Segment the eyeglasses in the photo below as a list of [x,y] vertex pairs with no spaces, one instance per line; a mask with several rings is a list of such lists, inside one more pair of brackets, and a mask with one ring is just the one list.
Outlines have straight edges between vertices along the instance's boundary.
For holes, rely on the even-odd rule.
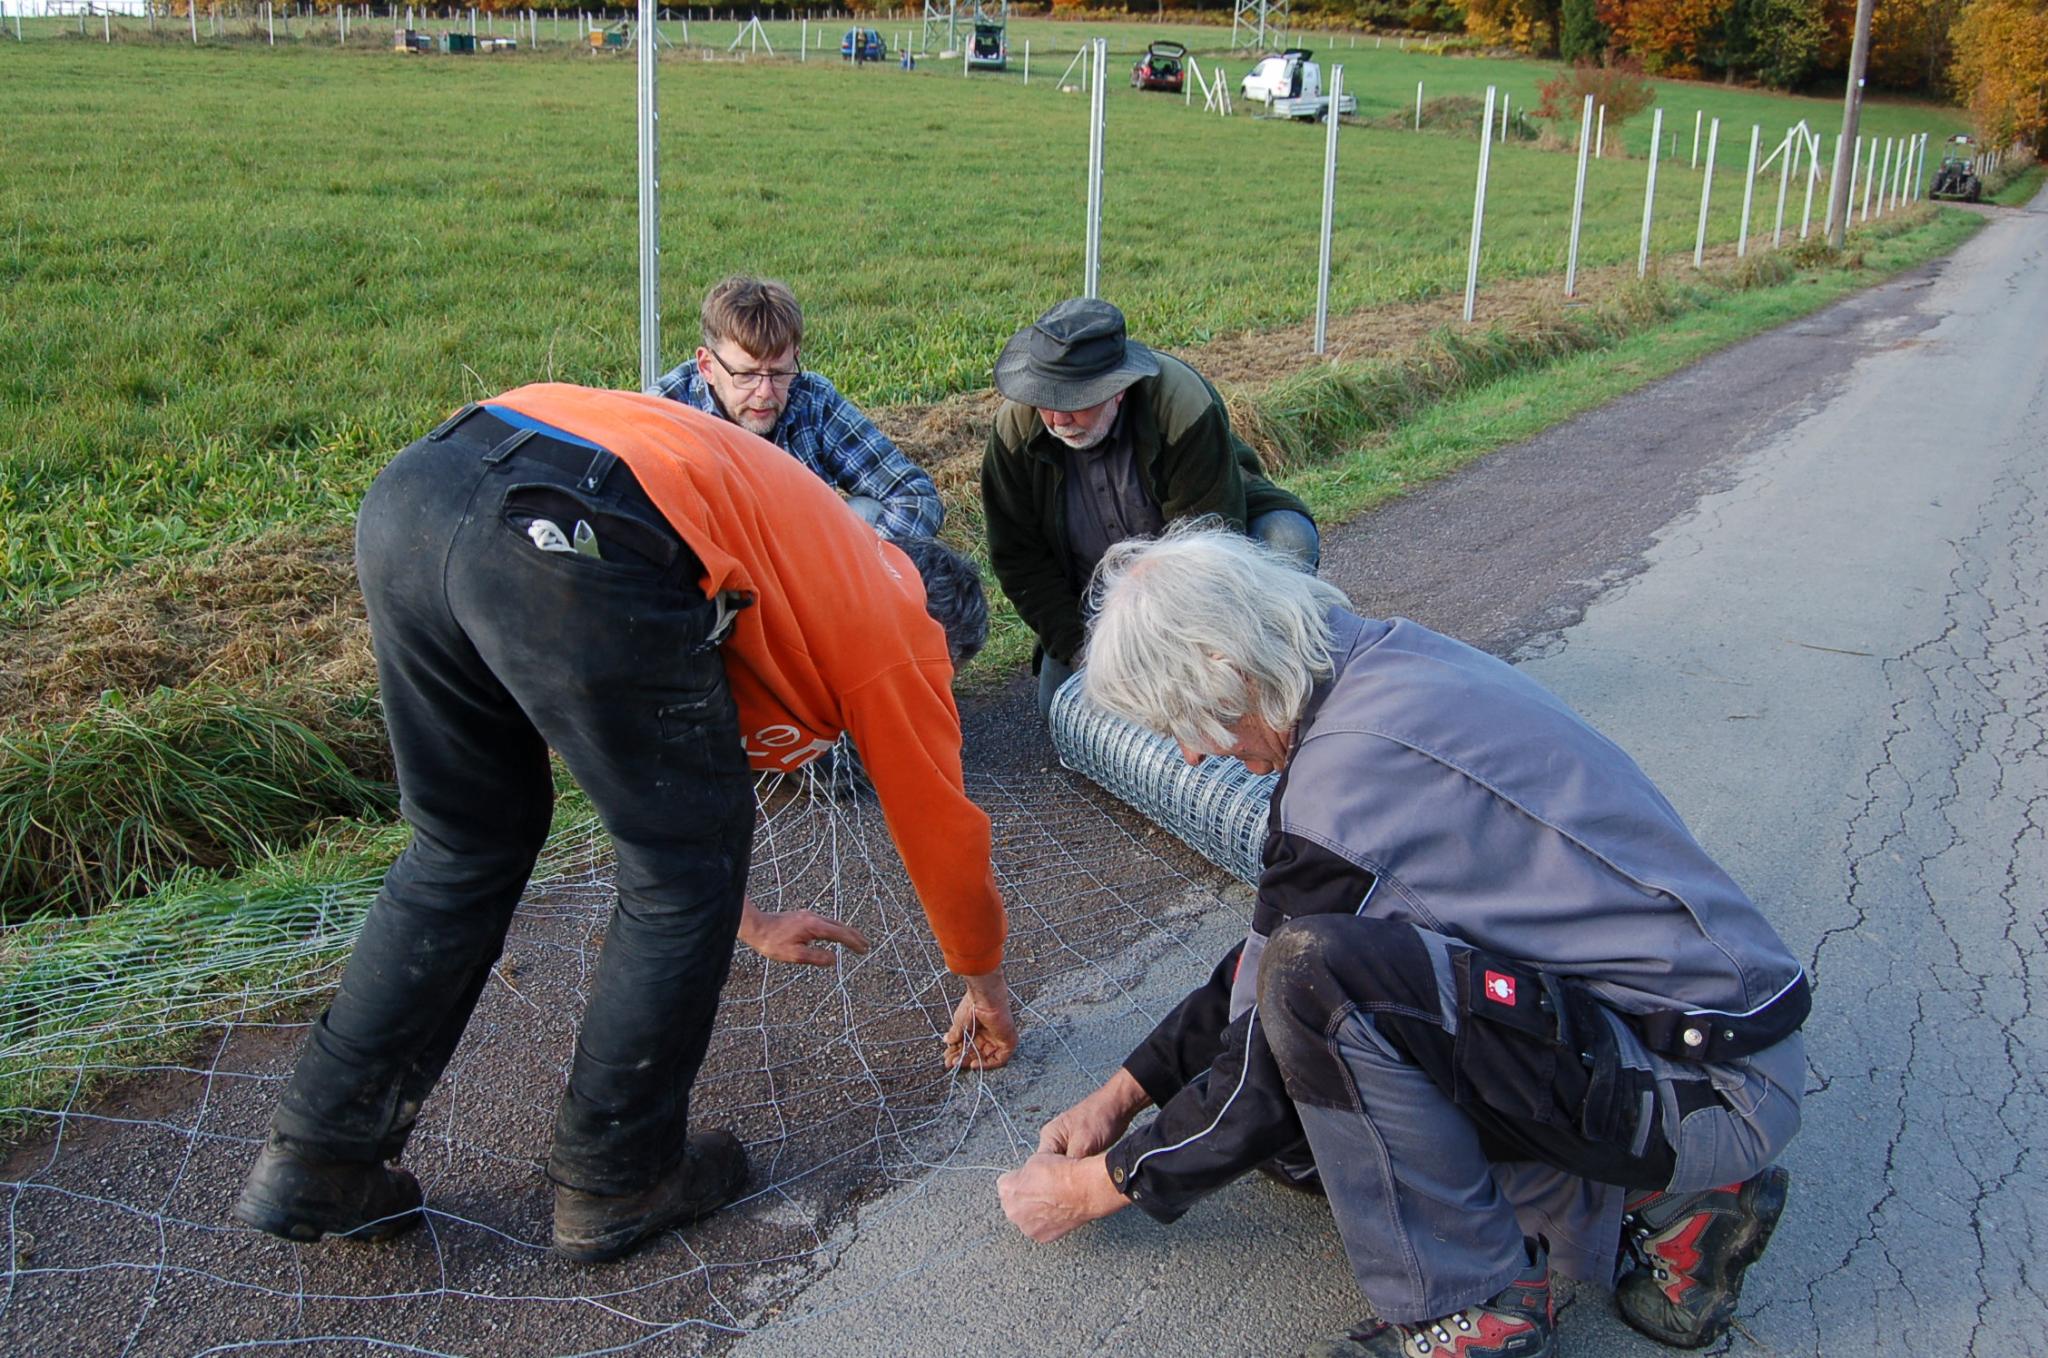
[[734,370],[715,351],[707,346],[706,351],[731,380],[744,388],[757,388],[765,383],[778,391],[786,392],[803,371],[800,364],[793,370]]

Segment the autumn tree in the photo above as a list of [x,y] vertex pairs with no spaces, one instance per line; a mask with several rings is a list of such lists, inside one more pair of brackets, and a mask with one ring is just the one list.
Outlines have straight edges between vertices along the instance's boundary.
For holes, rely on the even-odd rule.
[[1870,82],[1890,88],[1934,91],[1941,88],[1952,54],[1950,34],[1962,12],[1965,0],[1877,0],[1873,10],[1868,71]]
[[1559,0],[1468,0],[1466,12],[1466,31],[1482,41],[1507,46],[1535,55],[1555,54],[1558,49]]
[[1970,0],[1950,34],[1954,45],[1953,82],[1970,110],[1982,137],[1993,146],[2023,140],[2039,149],[2048,144],[2048,0]]
[[1779,88],[1793,88],[1804,82],[1819,66],[1826,34],[1826,19],[1822,0],[1732,0],[1725,18],[1715,64],[1731,72]]
[[1679,78],[1697,78],[1704,73],[1705,61],[1718,42],[1731,0],[1599,0],[1599,17],[1612,31],[1615,44],[1638,59],[1649,73]]
[[1560,6],[1559,55],[1571,62],[1597,59],[1607,46],[1608,33],[1598,16],[1597,0],[1563,0]]

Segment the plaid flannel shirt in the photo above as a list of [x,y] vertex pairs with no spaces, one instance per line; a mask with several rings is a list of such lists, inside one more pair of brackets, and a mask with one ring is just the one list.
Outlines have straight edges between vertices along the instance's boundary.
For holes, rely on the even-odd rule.
[[[936,535],[943,520],[943,507],[935,486],[927,473],[913,463],[822,375],[806,370],[792,384],[788,405],[769,439],[847,495],[868,497],[880,503],[882,511],[876,527],[888,539]],[[657,394],[726,419],[692,359],[659,378]]]

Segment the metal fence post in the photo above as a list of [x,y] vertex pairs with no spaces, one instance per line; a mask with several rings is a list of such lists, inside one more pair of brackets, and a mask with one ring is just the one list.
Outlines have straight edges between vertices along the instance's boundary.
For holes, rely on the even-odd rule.
[[1753,199],[1754,181],[1760,142],[1760,125],[1753,125],[1745,181],[1742,212],[1738,241],[1738,258],[1745,257]]
[[1463,316],[1465,323],[1473,321],[1476,288],[1481,247],[1484,210],[1490,160],[1491,139],[1483,131],[1491,126],[1497,88],[1489,85],[1486,93],[1475,196],[1475,201],[1469,249]]
[[1646,276],[1651,239],[1653,212],[1658,166],[1656,150],[1658,135],[1661,131],[1662,109],[1654,109],[1651,151],[1647,176],[1639,249],[1638,278]]
[[1343,83],[1343,66],[1333,67],[1327,116],[1322,211],[1319,251],[1317,300],[1313,352],[1320,356],[1326,349],[1338,141]]
[[1703,266],[1704,243],[1706,238],[1713,172],[1717,154],[1719,118],[1715,118],[1710,125],[1705,172],[1702,177],[1701,197],[1694,260],[1695,269]]
[[1776,154],[1782,158],[1780,179],[1772,240],[1773,248],[1779,248],[1782,243],[1783,228],[1786,198],[1791,184],[1791,169],[1803,143],[1795,144],[1795,130],[1788,129],[1785,138]]
[[1585,134],[1586,121],[1592,117],[1594,96],[1588,93],[1584,98],[1578,149],[1575,185],[1570,229],[1567,270],[1563,294],[1568,298],[1575,296],[1576,269],[1578,260],[1588,161],[1589,141]]
[[656,0],[639,0],[639,27],[635,37],[638,47],[639,238],[640,283],[640,389],[652,392],[660,375],[659,250],[660,213],[658,168],[657,37],[655,25]]
[[1107,39],[1093,39],[1091,64],[1095,69],[1091,90],[1088,188],[1084,277],[1084,296],[1099,297],[1101,204],[1102,200],[1105,102],[1104,95],[1106,83],[1102,78],[1101,68],[1106,60]]

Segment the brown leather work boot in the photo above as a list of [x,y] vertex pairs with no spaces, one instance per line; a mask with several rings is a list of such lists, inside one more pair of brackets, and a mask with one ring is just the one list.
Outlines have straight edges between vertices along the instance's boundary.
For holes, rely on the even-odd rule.
[[1687,1194],[1648,1193],[1630,1196],[1625,1205],[1623,1246],[1639,1265],[1617,1286],[1616,1297],[1621,1314],[1632,1327],[1670,1346],[1695,1349],[1719,1339],[1733,1319],[1745,1270],[1762,1255],[1786,1204],[1790,1174],[1776,1165],[1745,1182]]
[[282,1238],[310,1243],[330,1234],[365,1242],[388,1240],[419,1225],[423,1195],[415,1177],[406,1169],[377,1163],[331,1161],[291,1147],[272,1136],[259,1156],[231,1213],[237,1221]]
[[663,1180],[633,1195],[599,1195],[557,1184],[552,1245],[556,1252],[578,1263],[602,1263],[619,1258],[662,1229],[692,1224],[736,1199],[747,1181],[748,1165],[743,1145],[732,1132],[720,1129],[690,1134],[685,1155]]

